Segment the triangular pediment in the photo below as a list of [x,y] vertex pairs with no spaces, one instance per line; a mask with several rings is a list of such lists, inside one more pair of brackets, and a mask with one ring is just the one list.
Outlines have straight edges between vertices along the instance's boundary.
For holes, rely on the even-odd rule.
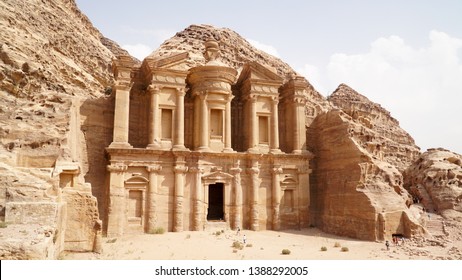
[[233,175],[220,171],[215,171],[217,172],[213,172],[202,177],[203,180],[218,181],[229,180],[233,178]]
[[273,70],[258,63],[253,61],[254,62],[249,62],[244,65],[240,75],[238,83],[242,82],[248,79],[255,81],[262,81],[269,82],[277,84],[282,84],[283,80],[280,76],[276,74]]
[[173,55],[162,57],[148,57],[143,60],[142,68],[145,68],[151,70],[158,68],[172,70],[187,71],[188,69],[187,61],[189,57],[189,53],[187,51],[182,53],[172,54]]

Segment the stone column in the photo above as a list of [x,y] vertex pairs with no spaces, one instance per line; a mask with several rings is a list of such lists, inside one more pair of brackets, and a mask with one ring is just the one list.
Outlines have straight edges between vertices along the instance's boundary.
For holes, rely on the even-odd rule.
[[305,99],[302,97],[294,97],[293,102],[294,123],[293,146],[293,154],[301,154],[304,149],[303,145],[305,144],[306,140],[305,117]]
[[126,148],[133,147],[128,143],[129,129],[129,108],[130,88],[124,84],[118,83],[116,86],[115,101],[114,120],[113,137],[113,141],[109,147],[112,148]]
[[174,168],[175,175],[174,192],[174,200],[173,231],[178,232],[183,231],[183,211],[184,189],[185,180],[184,176],[188,169],[185,165],[185,161],[182,157],[181,159],[177,160],[176,164]]
[[133,147],[128,143],[129,127],[129,102],[131,83],[131,70],[134,64],[134,62],[130,56],[122,55],[113,61],[113,66],[114,77],[116,81],[115,90],[115,103],[114,118],[113,141],[109,147],[112,148],[128,148]]
[[158,194],[157,178],[158,172],[160,172],[163,166],[160,165],[153,165],[145,167],[149,173],[149,183],[147,195],[147,213],[146,232],[150,233],[154,231],[157,225],[157,192]]
[[273,210],[272,223],[273,230],[280,230],[280,209],[281,195],[280,178],[280,174],[282,174],[283,170],[279,165],[275,165],[275,166],[272,170],[272,206]]
[[250,203],[250,207],[251,211],[250,216],[250,229],[256,231],[260,230],[259,229],[259,213],[258,209],[259,203],[259,191],[260,181],[258,177],[259,173],[259,169],[257,161],[252,167],[248,169],[248,173],[250,173],[251,177],[251,194],[252,192]]
[[201,128],[200,133],[200,145],[198,149],[200,151],[208,151],[209,149],[209,124],[208,109],[206,97],[207,97],[207,92],[203,92],[199,95],[200,101],[200,110],[201,108],[200,116],[201,126],[198,126]]
[[271,123],[271,133],[270,152],[273,153],[280,153],[281,151],[279,148],[279,141],[278,112],[278,105],[279,101],[277,96],[276,96],[272,98]]
[[194,231],[198,231],[202,230],[203,225],[202,220],[202,214],[203,216],[202,209],[203,200],[202,183],[201,177],[202,175],[203,169],[198,167],[192,167],[188,170],[193,173],[194,173],[195,178],[194,191],[193,202],[194,200],[193,209],[193,229]]
[[184,145],[184,104],[185,88],[177,88],[177,102],[176,107],[175,128],[173,148],[174,149],[180,150],[184,150],[186,149]]
[[110,173],[109,201],[108,225],[107,230],[107,237],[114,237],[123,235],[126,219],[127,221],[126,212],[126,199],[124,183],[124,173],[128,167],[123,164],[112,164],[107,166],[107,169]]
[[231,138],[231,102],[234,97],[230,94],[225,102],[227,102],[225,106],[225,133],[224,150],[225,152],[229,152],[233,151],[232,147]]
[[160,127],[159,122],[159,101],[158,101],[161,88],[157,86],[150,85],[148,88],[148,92],[150,95],[149,118],[148,122],[149,130],[149,137],[148,141],[149,141],[147,148],[159,148],[161,147],[160,143],[159,134]]
[[242,228],[242,220],[241,216],[242,210],[242,195],[241,174],[242,170],[239,166],[239,161],[234,167],[230,169],[231,174],[235,175],[234,176],[232,183],[234,185],[232,185],[234,193],[234,200],[233,202],[234,206],[234,214],[232,227],[233,229]]
[[258,150],[257,145],[258,147],[258,128],[257,107],[257,96],[250,96],[250,133],[249,138],[250,136],[249,143],[249,152],[257,152]]

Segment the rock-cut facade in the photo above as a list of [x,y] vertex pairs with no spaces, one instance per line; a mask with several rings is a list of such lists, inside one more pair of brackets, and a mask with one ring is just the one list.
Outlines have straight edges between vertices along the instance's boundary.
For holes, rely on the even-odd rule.
[[311,153],[306,150],[306,121],[305,112],[308,83],[304,78],[296,76],[286,79],[279,76],[275,71],[254,61],[248,61],[238,70],[219,61],[220,48],[217,41],[209,40],[204,43],[205,47],[203,65],[189,67],[187,63],[189,52],[177,53],[162,57],[148,57],[139,66],[128,56],[119,56],[113,63],[114,76],[116,80],[114,114],[113,141],[106,149],[109,159],[107,169],[107,184],[103,202],[108,208],[105,230],[108,236],[119,236],[129,232],[153,232],[160,228],[169,231],[205,230],[219,226],[234,229],[268,230],[297,229],[309,226],[310,186],[309,178]]

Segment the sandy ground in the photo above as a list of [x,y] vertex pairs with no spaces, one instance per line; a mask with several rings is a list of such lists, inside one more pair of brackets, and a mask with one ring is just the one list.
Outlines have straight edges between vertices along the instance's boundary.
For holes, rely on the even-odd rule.
[[[86,259],[129,260],[276,260],[281,259],[304,260],[365,260],[372,259],[379,260],[400,259],[405,260],[414,259],[462,259],[462,241],[440,244],[411,240],[405,241],[404,245],[391,245],[388,252],[383,242],[369,242],[340,237],[324,233],[316,228],[311,228],[299,231],[262,231],[258,232],[243,230],[239,235],[234,231],[229,230],[214,232],[188,232],[156,234],[140,234],[126,235],[117,239],[103,238],[103,250],[102,254],[88,253],[72,253],[68,252],[61,258],[71,260]],[[233,248],[233,241],[243,242],[244,234],[246,238],[246,245],[241,249]],[[284,255],[280,252],[284,249],[290,250],[290,255]],[[324,245],[328,249],[325,251],[320,250]],[[347,252],[342,251],[342,247],[348,248]],[[336,243],[340,244],[340,247],[335,247]]]

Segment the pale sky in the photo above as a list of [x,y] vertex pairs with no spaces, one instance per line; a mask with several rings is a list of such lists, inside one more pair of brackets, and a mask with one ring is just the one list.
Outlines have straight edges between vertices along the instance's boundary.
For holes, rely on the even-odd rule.
[[389,111],[400,123],[401,127],[410,133],[422,151],[434,147],[443,147],[462,155],[462,1],[457,0],[419,1],[415,0],[359,1],[299,1],[283,0],[186,1],[172,0],[166,1],[76,0],[79,7],[105,36],[117,42],[134,56],[141,60],[155,49],[165,40],[192,24],[209,24],[234,30],[257,47],[280,58],[305,77],[325,96],[331,94],[340,83],[345,83]]

